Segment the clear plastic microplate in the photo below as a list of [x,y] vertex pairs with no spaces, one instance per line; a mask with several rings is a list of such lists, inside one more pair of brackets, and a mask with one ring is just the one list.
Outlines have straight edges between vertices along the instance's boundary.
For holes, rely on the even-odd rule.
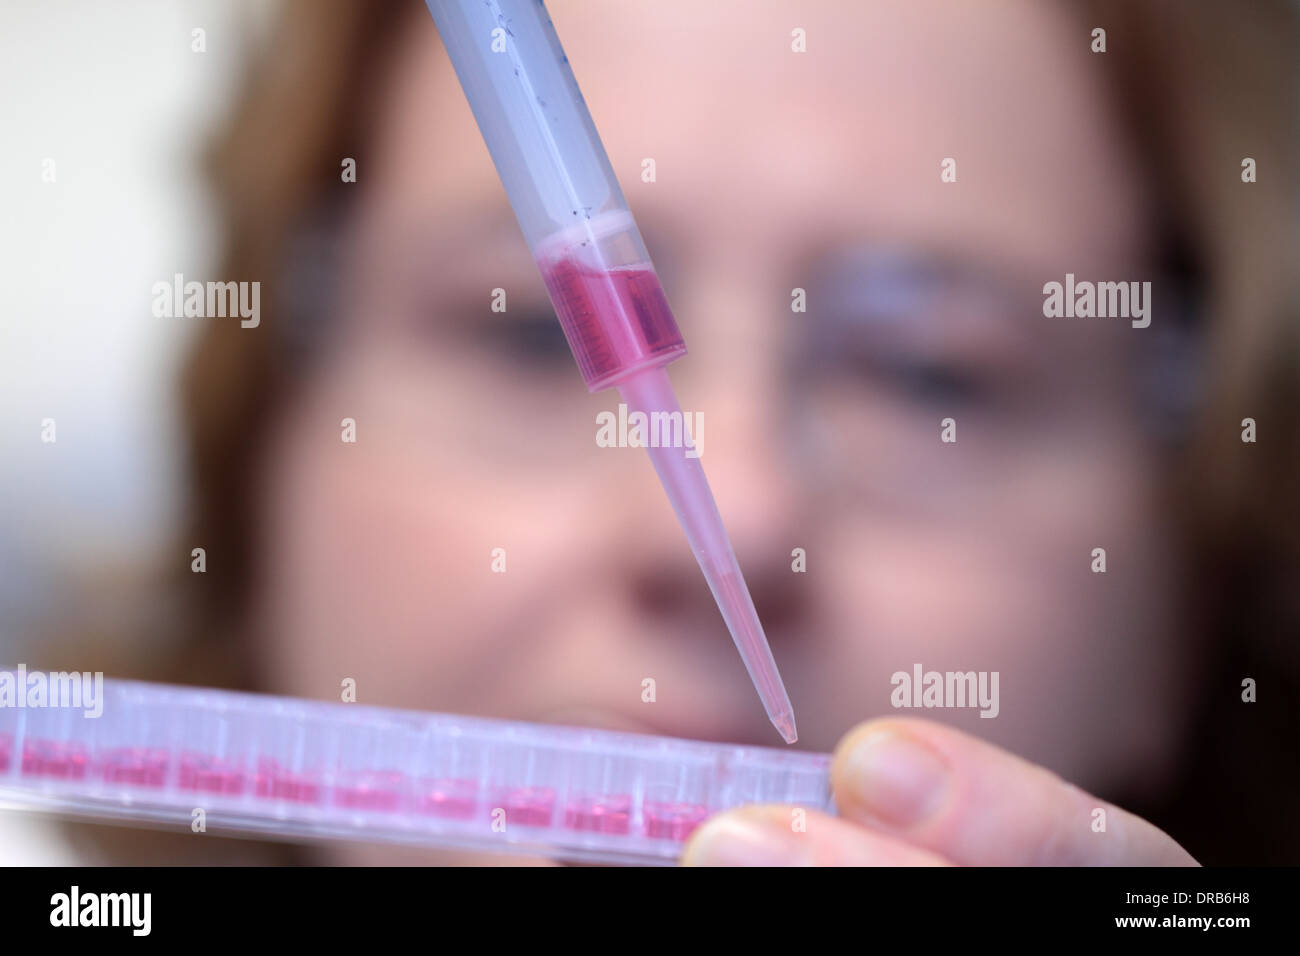
[[776,803],[834,813],[829,790],[829,755],[612,732],[113,680],[103,681],[99,717],[80,699],[71,707],[67,681],[38,697],[16,683],[19,673],[0,671],[18,697],[0,698],[0,805],[124,823],[193,829],[199,818],[207,831],[226,831],[289,840],[355,840],[486,850],[570,860],[622,863],[672,863],[692,830],[714,812],[749,803]]

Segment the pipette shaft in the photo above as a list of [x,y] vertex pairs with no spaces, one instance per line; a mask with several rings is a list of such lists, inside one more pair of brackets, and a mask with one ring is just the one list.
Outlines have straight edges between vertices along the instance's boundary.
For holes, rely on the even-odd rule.
[[[629,407],[650,412],[681,412],[664,367],[687,350],[547,11],[539,0],[426,0],[527,241],[541,272],[567,339],[590,392],[617,386]],[[656,469],[770,720],[789,744],[797,739],[793,710],[697,455],[687,455],[688,447],[650,448]]]

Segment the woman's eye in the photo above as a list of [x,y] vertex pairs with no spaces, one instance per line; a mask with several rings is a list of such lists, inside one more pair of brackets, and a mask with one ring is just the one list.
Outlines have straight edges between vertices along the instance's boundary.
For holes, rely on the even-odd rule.
[[967,406],[984,403],[988,400],[990,388],[979,376],[955,364],[923,360],[891,360],[887,359],[873,364],[875,376],[886,387],[907,401],[922,405]]
[[885,347],[865,355],[861,349],[845,348],[836,355],[825,358],[808,371],[816,378],[830,372],[855,388],[871,389],[893,401],[923,409],[987,406],[995,398],[996,385],[987,372],[950,359],[891,355]]

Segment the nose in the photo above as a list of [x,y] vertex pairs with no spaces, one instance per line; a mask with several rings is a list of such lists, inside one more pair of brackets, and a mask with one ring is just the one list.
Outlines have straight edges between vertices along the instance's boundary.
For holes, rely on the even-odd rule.
[[[785,641],[803,608],[791,551],[808,544],[799,538],[801,501],[783,427],[781,300],[761,285],[753,268],[702,265],[669,292],[690,349],[688,357],[668,367],[682,408],[703,432],[701,462],[770,643]],[[686,600],[697,602],[699,613],[718,615],[684,538],[666,503],[654,509],[666,518],[637,537],[640,543],[630,579],[644,609],[666,610],[669,604]],[[639,470],[637,495],[664,497],[648,461]]]
[[785,556],[796,545],[798,497],[796,463],[792,461],[784,423],[788,419],[783,375],[785,331],[780,294],[750,263],[719,261],[699,269],[680,298],[682,313],[689,318],[688,345],[692,353],[673,370],[681,402],[702,417],[705,435],[702,462],[738,557],[766,555],[780,548]]

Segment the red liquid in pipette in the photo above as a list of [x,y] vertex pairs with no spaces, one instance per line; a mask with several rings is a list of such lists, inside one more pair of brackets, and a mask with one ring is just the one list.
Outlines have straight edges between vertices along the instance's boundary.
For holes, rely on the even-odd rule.
[[621,372],[653,364],[662,364],[686,352],[685,345],[655,272],[651,269],[623,268],[600,270],[570,257],[539,265],[557,315],[589,390],[596,391],[611,383]]
[[12,739],[9,735],[0,735],[0,774],[8,770],[11,758],[13,744]]

